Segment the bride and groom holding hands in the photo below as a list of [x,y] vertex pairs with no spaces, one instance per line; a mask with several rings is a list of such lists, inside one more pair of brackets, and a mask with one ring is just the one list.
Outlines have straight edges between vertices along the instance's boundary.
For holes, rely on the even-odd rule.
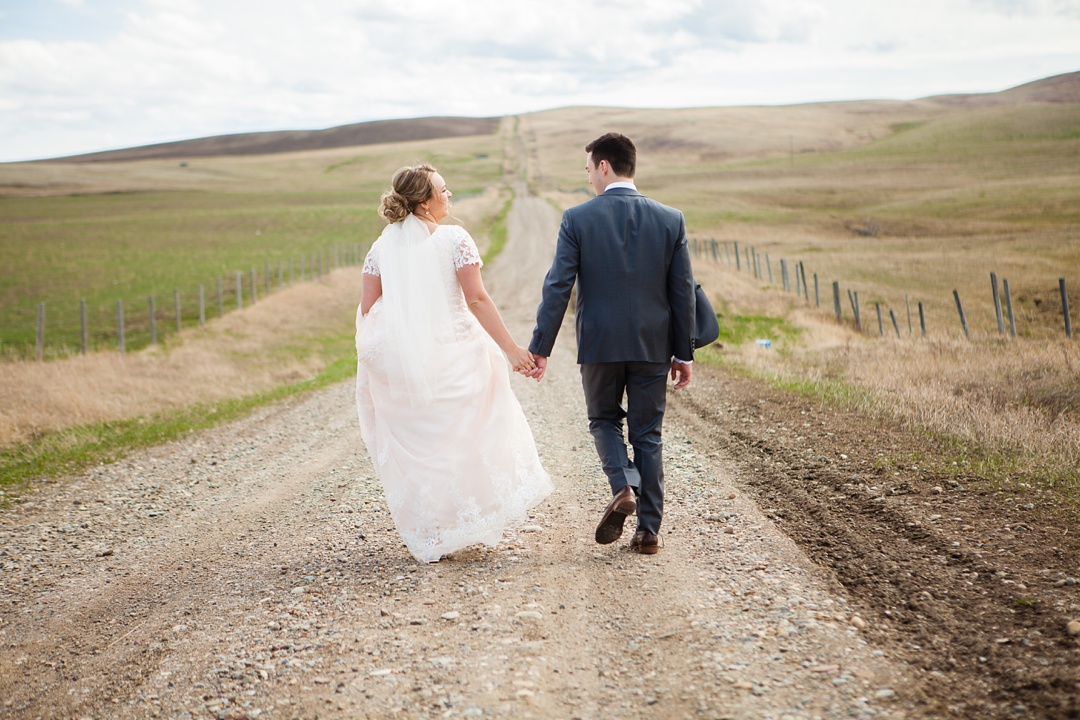
[[690,383],[695,342],[695,286],[682,213],[642,196],[634,186],[636,147],[627,136],[609,132],[585,146],[587,180],[598,196],[563,213],[554,259],[545,279],[529,348],[516,345],[482,283],[480,255],[470,235],[460,226],[437,224],[449,214],[451,192],[435,168],[425,165],[399,169],[380,205],[380,215],[390,223],[368,253],[363,269],[362,298],[357,317],[358,370],[356,391],[362,436],[382,484],[394,522],[410,552],[421,562],[434,562],[452,552],[477,543],[493,546],[554,488],[540,462],[529,426],[510,385],[506,359],[516,372],[541,380],[575,286],[578,355],[590,432],[613,495],[594,533],[597,543],[608,544],[620,539],[627,517],[637,514],[637,524],[629,548],[648,555],[658,551],[664,496],[662,428],[669,374],[677,391]]

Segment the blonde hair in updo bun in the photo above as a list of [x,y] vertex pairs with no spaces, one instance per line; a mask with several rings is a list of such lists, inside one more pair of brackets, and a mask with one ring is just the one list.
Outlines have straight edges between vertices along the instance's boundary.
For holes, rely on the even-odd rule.
[[435,191],[430,177],[438,170],[429,164],[403,167],[396,171],[391,182],[392,189],[382,195],[378,214],[390,223],[402,222],[418,205],[431,197]]

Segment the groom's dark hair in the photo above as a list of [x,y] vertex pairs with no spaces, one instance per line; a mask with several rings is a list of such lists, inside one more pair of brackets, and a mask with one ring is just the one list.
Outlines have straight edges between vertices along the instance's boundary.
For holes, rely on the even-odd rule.
[[618,133],[606,133],[588,144],[585,148],[586,152],[591,154],[594,165],[598,165],[601,160],[606,160],[615,174],[620,177],[633,178],[636,170],[636,147],[629,137]]

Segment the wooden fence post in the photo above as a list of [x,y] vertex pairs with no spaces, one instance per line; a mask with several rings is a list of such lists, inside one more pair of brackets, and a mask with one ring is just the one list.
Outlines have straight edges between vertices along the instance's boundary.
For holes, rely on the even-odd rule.
[[150,295],[148,299],[149,310],[150,342],[151,346],[156,344],[156,329],[155,306],[155,300],[153,295]]
[[265,293],[269,295],[271,288],[271,284],[270,265],[267,261],[264,266],[264,285]]
[[884,333],[883,328],[883,322],[880,304],[879,302],[875,302],[875,305],[878,323],[879,329],[879,337],[883,337]]
[[199,322],[199,326],[202,327],[205,325],[205,306],[204,287],[200,284],[198,287],[198,300]]
[[36,361],[43,361],[44,346],[45,322],[45,302],[39,302],[37,309],[36,347]]
[[178,333],[182,330],[182,323],[180,299],[180,295],[178,289],[174,289],[174,301],[176,325],[176,329]]
[[794,267],[794,272],[796,279],[796,287],[795,292],[796,296],[801,299],[802,295],[802,280],[799,269],[799,263],[797,262]]
[[855,320],[856,328],[859,333],[862,333],[861,315],[859,305],[858,295],[857,291],[853,293],[849,288],[848,292],[849,302],[852,308]]
[[817,273],[812,274],[814,278],[815,296],[815,307],[820,308],[820,300],[819,285],[819,281]]
[[1006,308],[1009,316],[1010,335],[1014,338],[1016,337],[1016,329],[1014,316],[1011,301],[1011,297],[1008,279],[1003,277],[1003,289],[1005,297]]
[[122,300],[117,300],[117,313],[118,341],[119,351],[122,355],[125,351],[124,317]]
[[901,336],[897,320],[894,312],[890,307],[889,312],[890,316],[897,338],[900,340]]
[[255,272],[252,267],[249,271],[249,280],[251,292],[251,303],[254,304],[257,300],[257,292],[256,277]]
[[966,337],[970,338],[969,328],[959,295],[957,290],[954,289],[953,293],[964,332]]
[[768,254],[766,252],[765,259],[768,273],[769,283],[774,284],[773,273],[771,266],[771,262]]
[[992,293],[996,316],[998,331],[1000,335],[1004,335],[1004,326],[1001,302],[998,287],[998,282],[996,274],[993,270],[990,274],[992,289]]
[[1066,332],[1067,338],[1072,339],[1073,335],[1072,333],[1071,320],[1068,301],[1066,285],[1066,279],[1063,277],[1059,279],[1059,286]]
[[782,284],[784,292],[790,292],[789,273],[788,275],[787,263],[786,259],[781,259],[780,262]]
[[88,348],[88,336],[87,317],[86,304],[85,300],[80,300],[80,328],[81,350],[81,355],[86,355]]
[[242,309],[243,305],[242,296],[242,273],[239,271],[235,271],[236,301],[237,299],[237,310]]
[[223,284],[220,275],[217,279],[217,294],[218,314],[219,318],[223,317]]
[[927,333],[926,328],[923,303],[920,300],[918,303],[918,311],[922,336],[925,337]]
[[799,271],[802,277],[803,295],[804,300],[809,301],[809,294],[807,280],[805,270],[805,264],[800,261],[799,266]]
[[741,262],[739,250],[739,245],[737,241],[733,243],[734,245],[734,253],[736,261],[736,267],[737,271],[742,271]]
[[834,305],[834,310],[837,322],[842,323],[842,310],[839,283],[838,281],[834,281],[832,285]]

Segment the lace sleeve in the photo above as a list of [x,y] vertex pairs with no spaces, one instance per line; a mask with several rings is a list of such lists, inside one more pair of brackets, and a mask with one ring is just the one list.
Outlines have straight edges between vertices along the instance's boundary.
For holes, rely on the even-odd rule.
[[473,240],[467,231],[461,228],[453,243],[453,254],[455,270],[460,270],[463,266],[476,264],[483,267],[483,263],[479,252]]
[[377,244],[373,244],[366,256],[362,271],[365,274],[381,277],[381,273],[379,268],[378,261]]

